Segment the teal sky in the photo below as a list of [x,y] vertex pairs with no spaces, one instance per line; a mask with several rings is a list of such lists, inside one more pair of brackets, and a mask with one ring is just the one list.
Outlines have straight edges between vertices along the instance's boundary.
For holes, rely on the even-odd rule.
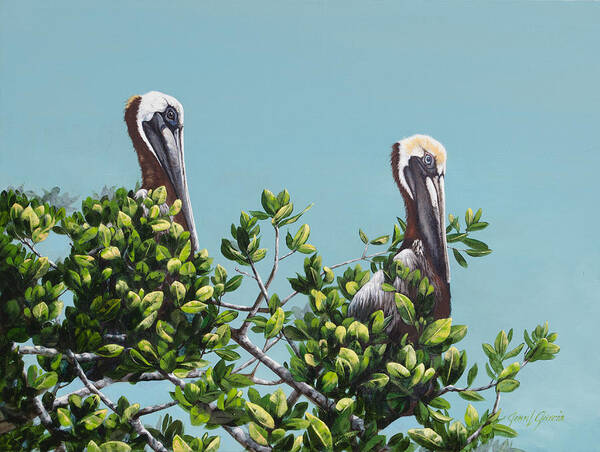
[[[371,236],[388,233],[396,217],[404,214],[400,195],[394,186],[388,162],[391,143],[415,133],[428,133],[442,142],[448,151],[446,187],[447,211],[462,215],[467,207],[482,208],[491,226],[479,236],[495,250],[489,258],[472,261],[468,271],[452,264],[453,322],[469,325],[469,334],[463,343],[471,361],[485,362],[480,342],[491,342],[498,330],[515,327],[517,341],[523,328],[548,320],[562,348],[557,360],[529,365],[520,373],[521,389],[502,398],[503,414],[536,412],[565,415],[563,422],[532,427],[512,425],[521,434],[512,444],[528,451],[597,450],[600,360],[593,348],[600,312],[600,262],[598,198],[600,74],[599,41],[600,3],[568,2],[513,2],[281,1],[159,2],[146,0],[85,6],[80,2],[0,2],[0,186],[21,185],[35,189],[58,185],[71,194],[88,195],[106,185],[133,186],[141,176],[121,115],[127,97],[157,89],[177,97],[184,106],[187,173],[201,243],[223,264],[218,245],[241,209],[256,209],[262,188],[288,188],[299,207],[314,201],[315,206],[306,219],[312,227],[311,239],[329,265],[359,256],[362,250],[357,231],[360,226]],[[144,406],[166,399],[167,383],[151,391],[116,387],[106,392],[113,398],[125,389]],[[285,266],[277,289],[283,296],[290,292],[284,278],[302,265],[300,257]],[[255,289],[247,281],[233,302],[248,303]],[[67,249],[57,242],[46,247],[52,256],[64,255]],[[238,452],[239,446],[224,435],[221,450]],[[467,402],[455,397],[456,415],[461,417]],[[403,431],[417,425],[405,419],[392,427]],[[491,401],[476,404],[482,413]],[[285,352],[273,354],[282,361]]]

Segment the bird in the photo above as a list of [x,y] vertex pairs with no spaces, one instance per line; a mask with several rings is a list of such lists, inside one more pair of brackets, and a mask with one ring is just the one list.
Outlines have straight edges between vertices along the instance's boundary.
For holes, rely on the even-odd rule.
[[[399,251],[393,258],[413,271],[418,269],[423,277],[427,277],[434,290],[433,316],[435,320],[449,317],[451,312],[450,293],[450,273],[447,249],[445,219],[445,193],[444,184],[447,154],[443,145],[430,136],[417,134],[402,140],[392,145],[391,166],[394,179],[404,201],[406,213],[406,229]],[[348,315],[362,321],[368,320],[371,314],[378,310],[382,310],[385,316],[392,316],[386,331],[392,341],[399,341],[405,333],[414,341],[416,332],[415,328],[404,323],[396,306],[394,292],[384,291],[382,287],[385,279],[383,270],[378,270],[354,295],[348,309]],[[395,277],[393,284],[397,292],[402,293],[414,302],[417,298],[417,288],[399,277]]]
[[164,186],[167,190],[167,204],[171,205],[176,199],[180,199],[182,203],[181,211],[174,217],[175,221],[183,226],[190,234],[192,249],[198,251],[198,238],[188,190],[184,157],[184,141],[183,137],[184,117],[184,111],[180,102],[172,96],[156,91],[151,91],[145,94],[132,96],[126,103],[124,118],[135,151],[137,155],[142,176],[142,189],[136,193],[136,197],[147,195],[148,190]]

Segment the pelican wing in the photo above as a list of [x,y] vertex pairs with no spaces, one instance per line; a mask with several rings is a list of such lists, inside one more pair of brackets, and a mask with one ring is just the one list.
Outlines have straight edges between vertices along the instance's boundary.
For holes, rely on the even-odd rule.
[[[378,270],[372,277],[354,296],[349,306],[348,315],[364,322],[369,320],[371,314],[378,310],[382,310],[386,317],[391,316],[393,320],[388,328],[390,332],[398,332],[407,328],[400,316],[396,306],[394,292],[387,292],[382,289],[382,285],[384,282],[384,275],[382,270]],[[394,259],[413,270],[419,268],[417,257],[412,249],[404,249],[397,254]],[[405,281],[397,277],[393,284],[397,291],[404,294],[410,298],[413,296],[414,289],[410,287]]]

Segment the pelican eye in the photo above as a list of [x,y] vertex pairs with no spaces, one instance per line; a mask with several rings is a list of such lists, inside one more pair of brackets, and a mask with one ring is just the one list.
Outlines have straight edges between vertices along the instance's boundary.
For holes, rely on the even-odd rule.
[[425,153],[422,159],[424,164],[428,167],[433,167],[435,160],[432,155],[426,152]]
[[169,106],[165,112],[165,118],[168,123],[174,126],[178,124],[178,115],[175,109],[174,108]]

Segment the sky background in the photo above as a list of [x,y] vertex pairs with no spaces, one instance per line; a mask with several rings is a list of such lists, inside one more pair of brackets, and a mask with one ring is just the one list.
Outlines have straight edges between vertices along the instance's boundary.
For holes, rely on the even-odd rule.
[[[312,230],[310,239],[329,265],[360,256],[359,226],[371,236],[387,233],[404,209],[389,168],[390,144],[414,133],[428,133],[443,143],[448,151],[446,186],[447,212],[462,215],[467,207],[484,207],[484,218],[492,225],[478,236],[495,250],[489,258],[473,259],[467,271],[452,262],[453,320],[470,328],[462,346],[483,371],[485,359],[480,343],[492,342],[497,331],[514,327],[517,342],[523,330],[548,319],[562,349],[556,360],[529,365],[520,373],[521,388],[501,398],[502,413],[528,415],[533,411],[565,416],[563,422],[532,427],[512,424],[520,435],[512,444],[527,451],[597,450],[600,361],[594,348],[600,314],[600,284],[597,193],[600,147],[598,143],[600,59],[598,55],[600,3],[568,2],[422,2],[282,1],[158,2],[146,0],[83,6],[81,2],[0,1],[0,184],[39,189],[58,185],[70,194],[89,195],[107,185],[133,187],[141,175],[122,118],[124,102],[131,95],[159,89],[178,98],[185,107],[185,146],[190,192],[201,244],[232,272],[234,268],[219,254],[219,242],[242,209],[257,209],[262,188],[289,189],[297,207],[316,202],[306,219]],[[143,406],[167,400],[168,383],[132,391],[130,386],[111,387],[107,395],[117,398],[123,390]],[[291,291],[284,278],[301,266],[301,258],[290,259],[274,289],[284,296]],[[247,281],[233,302],[249,303],[256,289]],[[63,243],[51,241],[46,249],[54,258],[68,253]],[[403,431],[418,425],[409,419],[395,423],[389,431]],[[239,445],[223,435],[222,451],[239,451]],[[460,419],[467,403],[460,398],[450,398]],[[493,404],[491,400],[475,404],[480,413]],[[202,435],[196,426],[186,433]],[[273,353],[281,361],[286,352]],[[482,371],[477,381],[487,382]]]

